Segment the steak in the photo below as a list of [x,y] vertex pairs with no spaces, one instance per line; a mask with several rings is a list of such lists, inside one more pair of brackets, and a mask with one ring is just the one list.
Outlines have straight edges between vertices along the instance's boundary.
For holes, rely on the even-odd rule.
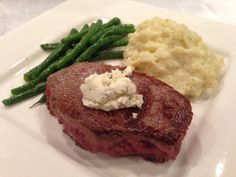
[[[140,156],[146,159],[158,162],[164,162],[171,159],[175,159],[180,150],[181,144],[192,119],[192,115],[191,106],[189,100],[169,86],[161,81],[146,75],[142,73],[134,72],[130,79],[136,84],[138,93],[143,95],[144,102],[141,109],[135,107],[116,110],[107,112],[102,110],[97,110],[86,107],[82,104],[82,95],[80,87],[86,77],[94,73],[100,74],[105,72],[109,72],[113,69],[118,69],[123,70],[124,68],[117,66],[106,65],[100,62],[94,63],[85,62],[73,65],[55,73],[48,77],[46,85],[46,98],[47,106],[51,114],[55,116],[64,126],[64,132],[70,136],[78,145],[84,149],[94,153],[102,152],[114,156]],[[137,113],[137,118],[132,117],[132,113]]]

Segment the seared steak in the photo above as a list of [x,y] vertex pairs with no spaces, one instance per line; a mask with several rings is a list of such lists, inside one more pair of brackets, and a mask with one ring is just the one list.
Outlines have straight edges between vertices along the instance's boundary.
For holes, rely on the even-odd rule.
[[[82,103],[82,95],[80,90],[80,86],[83,82],[85,78],[94,73],[100,74],[117,68],[122,69],[122,67],[106,65],[102,63],[82,63],[75,64],[63,70],[57,72],[53,74],[48,78],[46,86],[46,98],[48,109],[64,126],[64,132],[70,136],[82,148],[94,153],[101,152],[114,156],[121,156],[138,155],[150,160],[160,162],[164,162],[171,159],[175,159],[180,150],[181,144],[192,119],[192,115],[191,106],[189,100],[166,84],[158,80],[141,73],[134,72],[130,78],[136,84],[138,93],[143,95],[144,101],[142,109],[134,108],[128,108],[106,112],[101,110],[96,110],[85,107]],[[132,113],[138,113],[137,118],[133,118]]]

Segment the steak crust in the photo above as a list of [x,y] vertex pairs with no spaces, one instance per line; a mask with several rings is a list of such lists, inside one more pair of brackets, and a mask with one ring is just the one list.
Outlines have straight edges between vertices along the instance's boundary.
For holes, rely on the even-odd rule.
[[[143,94],[144,103],[141,109],[135,108],[128,108],[110,111],[109,112],[87,108],[82,103],[82,94],[80,90],[80,86],[84,81],[85,78],[94,73],[100,74],[117,68],[123,70],[124,68],[117,66],[106,65],[100,62],[94,63],[88,63],[86,62],[73,65],[55,73],[48,77],[46,87],[46,98],[47,106],[51,114],[55,116],[64,126],[64,132],[74,139],[75,142],[84,149],[94,153],[101,152],[114,156],[123,156],[136,155],[141,156],[146,159],[158,162],[164,162],[171,159],[175,159],[180,150],[181,143],[192,120],[192,115],[191,106],[189,100],[169,86],[161,81],[141,73],[134,72],[130,79],[136,84],[138,94]],[[132,118],[132,113],[138,113],[137,119]]]

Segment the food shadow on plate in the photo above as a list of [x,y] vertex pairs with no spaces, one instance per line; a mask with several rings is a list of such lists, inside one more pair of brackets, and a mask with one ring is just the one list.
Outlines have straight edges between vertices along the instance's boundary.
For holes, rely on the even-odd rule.
[[219,83],[219,86],[216,88],[210,88],[205,91],[201,96],[193,98],[190,98],[191,105],[192,104],[204,102],[206,102],[210,101],[216,97],[217,97],[217,96],[220,92],[222,85],[222,83]]
[[173,164],[173,168],[169,171],[169,176],[173,176],[178,177],[188,176],[187,174],[190,172],[193,167],[198,165],[200,158],[201,160],[202,152],[202,147],[199,135],[197,129],[198,128],[194,125],[191,125],[190,129],[188,131],[186,136],[184,140],[183,139],[182,147],[179,154]]
[[[214,151],[214,145],[216,141],[216,131],[209,121],[207,120],[209,112],[206,112],[203,116],[199,117],[194,117],[194,119],[198,119],[197,123],[193,122],[190,126],[187,134],[184,140],[180,154],[179,154],[181,158],[179,162],[176,164],[176,168],[181,170],[172,171],[170,176],[180,177],[187,176],[191,176],[191,171],[194,166],[202,165],[200,162],[205,161],[206,157]],[[191,168],[187,168],[187,166],[189,167]],[[178,171],[178,173],[175,172]]]
[[121,175],[130,176],[149,176],[153,177],[156,176],[160,176],[172,173],[176,175],[183,176],[188,171],[190,166],[195,166],[198,162],[202,152],[201,145],[197,131],[197,127],[190,128],[185,139],[180,153],[174,161],[170,161],[163,164],[161,163],[153,163],[138,157],[112,157],[105,154],[100,153],[96,154],[84,150],[75,144],[67,135],[63,133],[62,125],[58,123],[57,119],[51,116],[48,112],[45,107],[41,111],[41,118],[43,112],[43,119],[41,119],[41,125],[41,130],[50,145],[63,155],[68,157],[73,161],[87,168],[95,173],[101,173],[101,171],[105,173],[101,176],[123,176]]
[[193,98],[190,98],[191,103],[195,103],[208,101],[215,98],[219,94],[223,87],[225,82],[226,74],[227,76],[227,71],[229,67],[229,64],[230,56],[225,54],[221,56],[224,56],[224,62],[225,66],[224,66],[223,70],[219,76],[218,81],[218,85],[214,88],[210,88],[203,92],[203,94],[201,96]]

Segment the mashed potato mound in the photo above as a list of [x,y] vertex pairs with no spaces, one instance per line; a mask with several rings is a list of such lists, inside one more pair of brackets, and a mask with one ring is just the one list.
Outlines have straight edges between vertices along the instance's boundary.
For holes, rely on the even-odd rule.
[[205,89],[218,86],[218,77],[224,65],[223,58],[218,56],[211,51],[202,40],[201,37],[194,32],[189,30],[185,25],[176,23],[177,22],[167,19],[161,19],[157,17],[146,21],[136,27],[136,32],[129,36],[129,43],[125,50],[123,63],[126,65],[131,65],[136,69],[161,80],[168,84],[184,95],[191,97],[200,96]]

